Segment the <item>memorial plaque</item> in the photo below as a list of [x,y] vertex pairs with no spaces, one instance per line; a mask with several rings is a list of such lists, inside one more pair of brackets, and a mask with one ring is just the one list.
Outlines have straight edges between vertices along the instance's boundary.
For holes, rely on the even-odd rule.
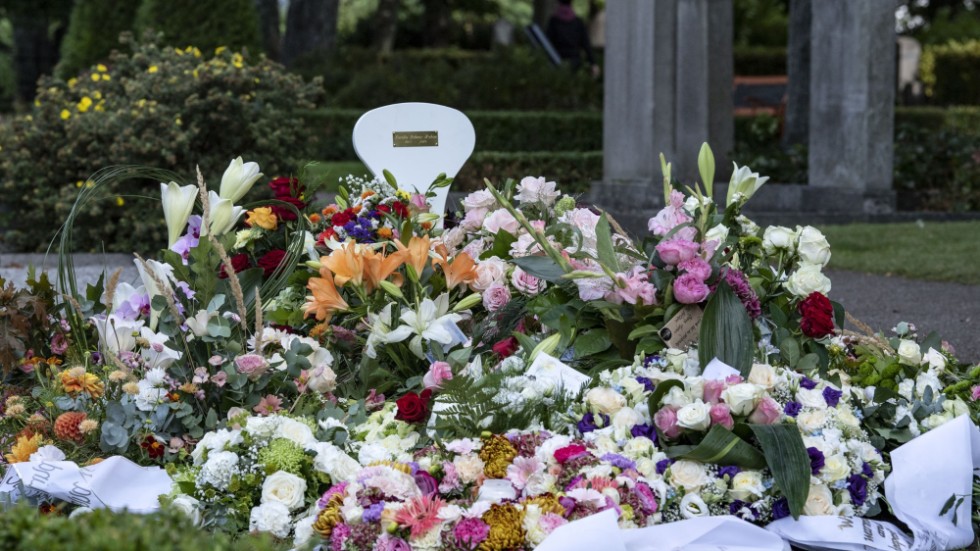
[[435,147],[439,145],[438,131],[415,131],[399,132],[397,131],[393,133],[393,147]]

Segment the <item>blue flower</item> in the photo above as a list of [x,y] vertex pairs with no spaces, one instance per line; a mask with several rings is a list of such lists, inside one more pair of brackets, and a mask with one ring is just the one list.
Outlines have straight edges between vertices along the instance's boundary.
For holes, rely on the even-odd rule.
[[734,466],[723,466],[719,467],[718,472],[718,478],[722,478],[727,474],[730,478],[734,478],[740,471],[740,467]]
[[836,407],[838,404],[843,393],[840,391],[828,386],[823,391],[822,395],[825,401],[829,407]]
[[798,402],[794,401],[789,401],[784,407],[784,413],[791,417],[797,417],[801,410],[802,404]]
[[653,392],[656,387],[655,383],[648,378],[644,377],[636,377],[636,381],[644,385],[644,387],[647,392]]
[[657,474],[664,474],[667,469],[674,461],[670,459],[665,459],[656,463],[656,470]]
[[816,382],[804,376],[800,383],[800,387],[807,389],[813,389],[817,386]]

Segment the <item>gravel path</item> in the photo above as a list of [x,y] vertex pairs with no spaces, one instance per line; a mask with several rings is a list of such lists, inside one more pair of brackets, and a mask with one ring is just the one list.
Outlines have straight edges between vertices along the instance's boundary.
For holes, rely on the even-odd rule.
[[[832,270],[827,272],[833,283],[831,297],[844,305],[848,312],[861,321],[886,333],[900,321],[915,323],[921,335],[936,331],[954,346],[959,357],[965,361],[980,362],[980,286],[910,280],[910,279]],[[119,267],[125,268],[121,281],[136,282],[138,276],[130,256],[121,254],[79,254],[75,256],[76,276],[80,289],[97,280],[105,265],[112,271]],[[0,277],[17,285],[23,285],[30,265],[44,267],[54,280],[57,270],[57,258],[34,254],[18,254],[0,253]]]

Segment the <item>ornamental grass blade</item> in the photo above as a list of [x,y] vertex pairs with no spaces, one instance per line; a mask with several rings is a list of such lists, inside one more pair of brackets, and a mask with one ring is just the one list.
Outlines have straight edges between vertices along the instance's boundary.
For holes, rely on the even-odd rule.
[[620,268],[613,244],[611,228],[605,212],[600,217],[596,225],[595,230],[597,238],[596,242],[597,254],[600,263],[614,272],[619,272]]
[[808,497],[811,472],[810,460],[798,428],[794,425],[766,425],[750,424],[749,426],[758,440],[769,468],[773,474],[775,486],[785,495],[792,516],[796,520],[802,513]]
[[720,425],[713,425],[699,444],[695,445],[669,447],[664,450],[670,459],[687,459],[709,464],[713,464],[726,466],[733,465],[750,469],[763,469],[766,465],[766,457],[758,450],[737,435]]
[[707,303],[701,323],[699,335],[699,359],[702,366],[707,365],[712,359],[716,358],[738,369],[743,376],[747,377],[752,365],[755,340],[751,320],[743,305],[726,281],[721,280],[715,293]]

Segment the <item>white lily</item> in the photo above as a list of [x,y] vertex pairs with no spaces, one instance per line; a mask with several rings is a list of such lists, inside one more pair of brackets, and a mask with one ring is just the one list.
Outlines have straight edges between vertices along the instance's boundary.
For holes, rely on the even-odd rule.
[[117,356],[121,351],[131,351],[136,345],[136,337],[144,326],[144,320],[128,320],[112,315],[105,317],[100,316],[91,318],[98,332],[101,348]]
[[413,333],[410,327],[403,325],[393,329],[394,321],[392,317],[392,307],[394,303],[388,303],[378,314],[368,313],[368,324],[371,329],[371,333],[368,337],[365,348],[365,353],[371,358],[377,358],[376,346],[380,344],[388,344],[403,341]]
[[207,326],[212,317],[217,317],[218,313],[216,312],[209,312],[205,309],[201,309],[193,316],[186,318],[184,324],[190,329],[194,336],[202,337],[208,334]]
[[216,236],[222,235],[234,227],[244,211],[242,207],[235,206],[230,199],[222,198],[213,191],[209,191],[209,228],[202,228],[201,234],[205,235],[209,232]]
[[259,170],[259,165],[254,162],[244,163],[240,156],[230,162],[223,175],[220,186],[220,197],[229,200],[234,203],[240,200],[263,174]]
[[148,368],[159,368],[166,369],[175,361],[181,358],[183,354],[166,346],[168,340],[168,336],[162,333],[157,333],[151,330],[147,327],[142,327],[140,331],[140,336],[148,341],[150,346],[147,348],[143,348],[139,351],[146,362]]
[[[173,279],[173,266],[153,260],[145,260],[146,265],[156,277],[152,277],[146,270],[141,262],[134,260],[139,274],[150,300],[150,305],[151,317],[149,327],[155,331],[161,313],[163,308],[154,308],[153,303],[154,296],[165,296],[164,292],[173,293],[169,280]],[[156,281],[160,282],[167,288],[162,290]]]
[[740,167],[734,162],[734,170],[729,185],[727,195],[726,206],[731,204],[740,198],[747,200],[770,178],[767,177],[760,177],[759,173],[752,172],[750,168],[746,166]]
[[183,232],[193,208],[195,198],[197,194],[197,189],[194,185],[180,186],[172,181],[167,184],[161,183],[161,195],[165,218],[168,230],[168,247],[174,244]]
[[409,343],[410,350],[421,359],[425,358],[422,340],[438,342],[440,344],[447,345],[453,342],[453,336],[445,324],[450,322],[454,323],[462,318],[459,314],[449,313],[448,295],[442,294],[434,301],[427,298],[420,303],[417,310],[407,310],[401,314],[400,319],[403,323],[402,327],[407,327],[416,335]]

